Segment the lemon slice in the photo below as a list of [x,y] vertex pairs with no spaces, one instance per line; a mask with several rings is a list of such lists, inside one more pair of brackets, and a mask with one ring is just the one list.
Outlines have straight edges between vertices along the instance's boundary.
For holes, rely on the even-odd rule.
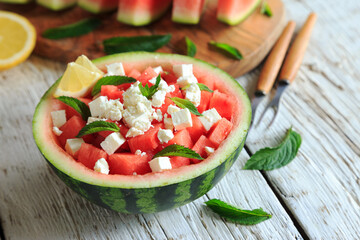
[[104,72],[103,72],[92,63],[85,55],[82,55],[78,57],[75,62],[76,63],[86,68],[90,71],[100,73],[98,74],[104,75]]
[[0,11],[0,70],[8,69],[22,62],[28,58],[35,46],[36,40],[36,31],[33,25],[24,17],[20,15],[13,13],[5,11]]
[[82,66],[74,62],[68,64],[66,69],[54,94],[55,97],[61,96],[80,97],[87,95],[96,82],[103,76],[97,72],[93,72]]

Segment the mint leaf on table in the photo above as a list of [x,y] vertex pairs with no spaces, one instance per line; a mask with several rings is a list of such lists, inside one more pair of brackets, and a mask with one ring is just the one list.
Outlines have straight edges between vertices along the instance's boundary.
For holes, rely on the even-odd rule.
[[153,158],[161,157],[166,156],[177,156],[190,158],[195,159],[203,160],[203,159],[199,154],[192,150],[188,148],[181,145],[173,144],[166,147],[162,150],[153,156]]
[[261,222],[271,218],[273,216],[263,211],[261,208],[252,210],[244,210],[230,205],[220,200],[216,199],[212,199],[204,203],[211,209],[211,210],[218,214],[219,214],[219,216],[224,218],[229,221],[237,223],[243,225],[254,225]]
[[269,17],[272,17],[273,13],[272,15],[272,11],[269,5],[266,1],[264,1],[261,6],[260,13]]
[[101,25],[101,21],[99,19],[93,18],[87,18],[74,23],[57,27],[48,29],[46,30],[42,33],[42,37],[50,39],[61,39],[71,37],[76,37],[82,35],[84,35],[92,31]]
[[121,76],[106,76],[100,79],[99,79],[95,85],[92,90],[92,96],[94,96],[100,92],[101,90],[101,86],[104,85],[115,85],[115,86],[127,83],[131,83],[136,82],[136,79],[132,78],[133,77]]
[[243,59],[243,57],[239,50],[234,47],[231,46],[225,43],[220,43],[212,41],[211,41],[208,43],[220,52],[228,56],[229,56],[234,59],[239,60]]
[[161,75],[159,74],[156,79],[156,81],[155,85],[154,85],[149,88],[148,84],[147,84],[143,87],[141,83],[139,85],[140,92],[141,92],[143,96],[148,97],[146,98],[151,99],[154,94],[155,94],[158,89],[159,84],[161,80]]
[[143,51],[152,52],[167,44],[170,40],[173,35],[169,34],[167,35],[156,35],[144,36],[122,37],[116,37],[107,39],[103,41],[104,50],[107,54],[111,54],[124,52],[139,51]]
[[88,124],[81,129],[76,137],[78,138],[83,136],[86,135],[102,131],[110,131],[117,132],[120,130],[118,126],[115,123],[103,121],[96,121],[89,124]]
[[[214,91],[212,90],[206,86],[207,85],[201,83],[197,83],[198,86],[201,91],[205,91],[212,92]],[[181,88],[181,90],[185,90],[189,88],[191,84],[186,85],[185,87]]]
[[300,135],[294,131],[290,128],[287,133],[284,139],[277,147],[273,148],[265,148],[261,149],[254,154],[246,163],[243,169],[254,170],[271,170],[279,168],[284,166],[291,162],[295,157],[301,145],[302,140]]
[[61,96],[57,98],[57,99],[69,106],[73,108],[75,110],[82,116],[83,120],[87,121],[88,117],[91,115],[89,107],[83,102],[79,100],[76,98],[65,96]]
[[198,116],[202,116],[203,115],[199,113],[197,109],[192,102],[189,101],[189,100],[176,97],[171,97],[173,98],[170,98],[177,106],[183,109],[187,108],[192,113]]
[[193,57],[194,57],[197,51],[196,45],[192,42],[190,38],[186,37],[185,36],[185,40],[187,48],[187,55]]

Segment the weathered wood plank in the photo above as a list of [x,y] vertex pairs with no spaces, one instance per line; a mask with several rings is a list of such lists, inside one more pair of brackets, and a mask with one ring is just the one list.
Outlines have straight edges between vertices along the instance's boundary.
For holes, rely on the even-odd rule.
[[[61,182],[42,158],[32,138],[31,125],[32,115],[36,104],[43,93],[64,70],[64,65],[45,60],[32,56],[29,61],[13,69],[0,73],[0,153],[0,218],[2,222],[6,239],[26,239],[30,237],[38,239],[167,239],[221,239],[284,238],[302,238],[289,217],[260,173],[255,171],[249,172],[240,170],[241,162],[248,158],[247,153],[243,151],[240,158],[223,181],[205,196],[192,203],[175,210],[154,214],[132,215],[121,214],[103,209],[85,200],[73,192]],[[202,203],[210,198],[222,199],[240,207],[252,209],[262,207],[274,215],[272,219],[255,226],[241,226],[225,222],[210,211]]]

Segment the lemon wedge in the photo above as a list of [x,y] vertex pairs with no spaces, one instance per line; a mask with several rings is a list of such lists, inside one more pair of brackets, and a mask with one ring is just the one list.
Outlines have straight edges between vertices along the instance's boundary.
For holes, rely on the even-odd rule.
[[20,15],[13,13],[5,11],[0,11],[0,70],[8,69],[19,64],[27,59],[33,50],[35,46],[36,40],[36,31],[33,25],[24,17]]
[[76,63],[86,68],[90,71],[100,73],[98,74],[104,75],[104,72],[103,72],[92,63],[85,55],[82,55],[78,57],[75,62]]
[[100,73],[91,71],[77,63],[72,62],[68,64],[66,69],[54,94],[54,97],[63,96],[77,97],[81,97],[86,96],[94,85],[102,76]]

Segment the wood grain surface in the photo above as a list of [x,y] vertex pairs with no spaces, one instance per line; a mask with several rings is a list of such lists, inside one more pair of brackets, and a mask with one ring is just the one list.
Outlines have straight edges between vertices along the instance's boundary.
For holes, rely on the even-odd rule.
[[[239,25],[231,27],[224,24],[216,20],[216,0],[210,0],[199,25],[186,25],[173,23],[171,20],[171,15],[170,11],[158,21],[148,26],[140,27],[134,27],[125,25],[116,21],[116,13],[109,13],[98,17],[102,19],[103,25],[91,33],[80,37],[57,40],[52,40],[41,37],[41,33],[48,28],[59,26],[75,22],[93,15],[77,7],[59,12],[53,12],[35,4],[22,6],[6,4],[0,4],[0,9],[15,11],[27,17],[35,25],[38,35],[35,53],[41,56],[67,63],[75,60],[77,56],[84,54],[93,59],[104,55],[102,44],[103,40],[111,37],[159,34],[172,34],[172,38],[169,44],[158,51],[163,52],[178,53],[182,54],[186,53],[184,37],[187,36],[196,44],[198,50],[195,57],[211,63],[230,73],[232,76],[237,77],[251,70],[261,62],[275,42],[283,29],[285,22],[285,13],[283,4],[281,0],[270,0],[268,1],[274,12],[274,16],[270,18],[262,15],[258,9],[244,22]],[[215,51],[207,43],[213,41],[227,43],[239,49],[244,57],[243,61],[234,60]]]

